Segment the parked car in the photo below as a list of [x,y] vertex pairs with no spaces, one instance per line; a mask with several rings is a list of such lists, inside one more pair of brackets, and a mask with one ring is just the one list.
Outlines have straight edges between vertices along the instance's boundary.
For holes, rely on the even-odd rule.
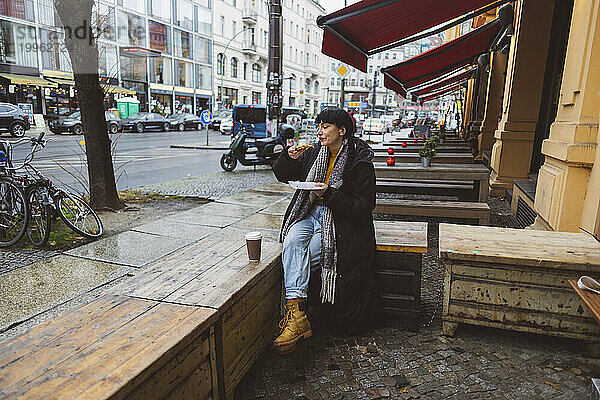
[[228,117],[220,122],[219,131],[220,129],[221,134],[226,135],[228,135],[232,133],[234,124],[233,119],[232,117]]
[[382,134],[387,133],[388,129],[385,121],[379,118],[368,118],[363,122],[362,128],[363,134]]
[[233,111],[229,110],[218,110],[220,111],[215,111],[213,114],[213,119],[209,126],[210,129],[219,130],[221,121],[222,120],[228,117],[231,117]]
[[0,103],[0,133],[6,131],[10,133],[14,137],[21,137],[25,135],[26,130],[30,130],[29,116],[18,107],[9,103]]
[[[76,111],[66,116],[60,118],[49,123],[49,129],[55,134],[61,134],[65,132],[69,132],[78,135],[83,134],[83,126],[81,120],[81,115],[80,111]],[[117,115],[109,111],[105,111],[105,118],[108,132],[115,135],[119,129],[119,124],[121,120]]]
[[181,113],[172,115],[168,119],[170,125],[170,129],[175,130],[181,131],[188,130],[198,130],[202,125],[200,118],[193,114],[189,113]]
[[156,113],[144,112],[140,112],[131,115],[124,119],[122,119],[120,126],[123,131],[131,130],[140,133],[150,129],[157,129],[165,131],[170,131],[170,123],[163,115]]

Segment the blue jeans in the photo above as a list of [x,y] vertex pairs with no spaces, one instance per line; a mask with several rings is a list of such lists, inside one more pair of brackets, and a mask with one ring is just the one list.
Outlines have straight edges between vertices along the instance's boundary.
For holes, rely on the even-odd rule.
[[284,283],[286,294],[286,299],[307,298],[309,280],[311,268],[318,268],[320,263],[321,245],[321,224],[323,213],[323,205],[315,205],[305,219],[299,221],[290,228],[283,244],[282,259],[284,274]]

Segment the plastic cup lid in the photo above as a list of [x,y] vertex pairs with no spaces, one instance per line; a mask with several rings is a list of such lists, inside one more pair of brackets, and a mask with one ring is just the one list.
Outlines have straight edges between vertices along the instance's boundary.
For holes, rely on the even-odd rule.
[[258,240],[262,239],[262,233],[260,232],[254,231],[256,232],[249,232],[249,233],[245,235],[245,239],[248,240]]

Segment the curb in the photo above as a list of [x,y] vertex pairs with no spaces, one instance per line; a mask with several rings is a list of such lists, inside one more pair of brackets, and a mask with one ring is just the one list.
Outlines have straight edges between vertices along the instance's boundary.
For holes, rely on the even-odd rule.
[[170,145],[170,148],[192,149],[213,150],[221,150],[221,151],[230,149],[230,147],[217,146],[195,145]]

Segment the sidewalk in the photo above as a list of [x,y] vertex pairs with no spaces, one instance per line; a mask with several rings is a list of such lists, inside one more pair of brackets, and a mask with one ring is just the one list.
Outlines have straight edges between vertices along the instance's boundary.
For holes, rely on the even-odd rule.
[[[324,321],[312,318],[314,337],[304,343],[291,355],[279,357],[270,349],[265,350],[237,389],[236,399],[374,399],[378,398],[461,399],[587,399],[590,378],[600,376],[600,360],[585,357],[580,342],[556,339],[551,337],[475,327],[461,327],[453,338],[441,336],[441,294],[443,286],[443,269],[437,257],[437,222],[429,220],[429,251],[423,259],[422,303],[423,313],[421,326],[415,332],[404,328],[401,321],[382,321],[379,326],[359,336],[343,337],[336,335]],[[72,250],[66,253],[0,275],[0,302],[22,311],[30,306],[33,319],[0,335],[0,339],[7,338],[54,316],[63,310],[85,302],[128,280],[150,262],[180,249],[210,233],[211,228],[193,223],[194,215],[201,216],[202,205],[194,209],[137,227],[123,233]],[[230,174],[221,172],[144,187],[146,191],[187,196],[211,192],[214,199],[275,181],[271,171],[265,168],[256,170],[240,170]],[[493,199],[490,203],[493,211],[492,225],[510,226],[513,222],[507,202]],[[73,290],[84,276],[90,283],[83,293]],[[32,303],[45,295],[47,300],[42,308]],[[18,288],[20,295],[4,296]],[[12,322],[4,318],[0,324],[5,327]]]

